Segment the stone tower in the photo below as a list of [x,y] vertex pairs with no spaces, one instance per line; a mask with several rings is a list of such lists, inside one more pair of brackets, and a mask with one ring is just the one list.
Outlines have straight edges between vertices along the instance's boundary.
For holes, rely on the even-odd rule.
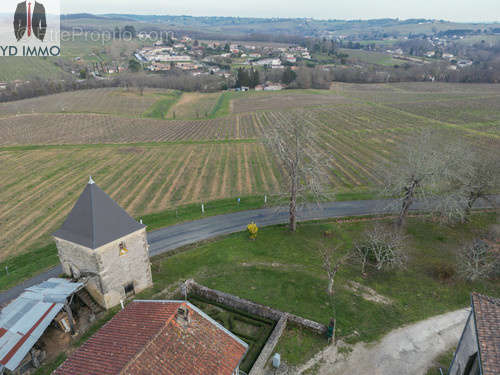
[[86,285],[88,291],[99,304],[108,309],[120,303],[120,300],[139,292],[152,285],[152,280],[146,231],[146,227],[133,219],[114,201],[102,190],[91,179],[61,227],[54,235],[58,251],[59,258],[65,274],[74,278],[87,280]]

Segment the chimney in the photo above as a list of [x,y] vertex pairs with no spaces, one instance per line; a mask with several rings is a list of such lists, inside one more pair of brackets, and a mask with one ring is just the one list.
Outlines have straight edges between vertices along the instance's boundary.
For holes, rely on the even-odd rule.
[[184,327],[188,326],[190,322],[189,311],[188,307],[185,305],[180,305],[177,311],[176,318],[176,322],[180,325]]

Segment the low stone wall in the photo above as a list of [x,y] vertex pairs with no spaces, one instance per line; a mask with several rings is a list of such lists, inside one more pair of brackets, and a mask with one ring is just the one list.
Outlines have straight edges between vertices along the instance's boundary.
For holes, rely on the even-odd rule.
[[269,319],[277,322],[275,327],[256,361],[252,367],[249,375],[260,375],[264,374],[264,369],[269,358],[273,352],[287,324],[291,323],[310,330],[321,335],[325,335],[328,328],[324,325],[304,318],[249,301],[233,295],[216,290],[211,289],[197,283],[191,279],[186,281],[184,289],[187,294],[194,294],[203,298],[209,301],[214,302],[263,318]]
[[[200,296],[210,301],[216,302],[263,318],[270,319],[276,322],[280,320],[285,313],[281,311],[243,299],[239,297],[216,290],[211,289],[197,283],[192,279],[185,282],[187,293],[192,293]],[[292,323],[310,330],[318,334],[326,334],[327,328],[325,325],[316,322],[291,314],[287,314],[288,318],[288,322]]]
[[259,375],[263,374],[267,362],[269,358],[273,352],[286,326],[288,318],[288,314],[284,313],[281,317],[267,341],[261,352],[259,356],[252,367],[251,372],[250,370],[249,375]]

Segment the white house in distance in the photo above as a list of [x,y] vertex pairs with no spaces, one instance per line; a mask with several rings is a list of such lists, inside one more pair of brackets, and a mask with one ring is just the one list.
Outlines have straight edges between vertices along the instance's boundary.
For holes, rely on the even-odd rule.
[[108,309],[120,303],[120,301],[151,286],[152,282],[146,227],[132,218],[114,201],[90,179],[89,182],[61,227],[54,235],[59,257],[65,274],[83,282],[91,295],[101,306]]

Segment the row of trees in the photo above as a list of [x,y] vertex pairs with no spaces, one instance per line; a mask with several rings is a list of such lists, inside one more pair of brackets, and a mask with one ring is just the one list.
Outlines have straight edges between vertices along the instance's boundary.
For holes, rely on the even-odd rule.
[[[377,174],[383,179],[382,196],[392,197],[393,207],[399,214],[395,225],[399,228],[403,227],[412,207],[429,210],[442,220],[450,223],[463,222],[467,220],[476,202],[481,198],[493,204],[489,197],[500,185],[500,153],[490,151],[494,146],[484,148],[454,137],[450,133],[426,130],[405,142],[396,153],[396,161],[378,166]],[[297,110],[290,115],[288,123],[277,123],[267,127],[264,133],[264,143],[279,163],[290,206],[290,231],[296,231],[297,205],[302,201],[314,200],[319,202],[324,198],[331,198],[324,192],[328,190],[329,155],[317,146],[320,142],[319,136],[307,121],[307,114]]]
[[239,68],[237,71],[236,83],[236,87],[246,87],[255,88],[260,82],[260,75],[259,71],[253,68],[249,69]]
[[410,210],[418,201],[421,207],[429,209],[444,221],[453,223],[459,221],[464,222],[468,218],[475,203],[480,199],[489,200],[489,195],[493,193],[500,183],[500,173],[498,169],[500,162],[500,154],[481,148],[461,139],[455,138],[451,134],[425,130],[409,142],[404,144],[398,152],[397,162],[380,167],[379,175],[383,176],[384,184],[384,195],[397,198],[398,209],[399,213],[397,223],[398,228],[403,226]]
[[70,91],[110,87],[136,87],[142,91],[145,87],[172,89],[188,91],[214,91],[223,89],[228,86],[226,80],[220,77],[212,75],[207,75],[196,77],[184,72],[176,72],[171,74],[159,75],[150,75],[143,73],[124,73],[109,79],[94,79],[85,74],[86,79],[81,79],[67,78],[62,80],[34,78],[29,81],[22,84],[10,83],[5,90],[0,91],[0,102],[4,102],[36,97]]
[[[324,268],[328,277],[328,292],[333,295],[335,277],[342,265],[350,259],[360,263],[363,275],[369,265],[376,270],[405,269],[408,259],[406,239],[403,228],[411,208],[425,209],[448,223],[464,222],[468,219],[475,204],[481,198],[495,206],[495,201],[490,201],[490,197],[500,185],[500,155],[487,147],[483,148],[453,137],[447,133],[425,130],[404,144],[396,154],[395,162],[381,166],[378,171],[384,182],[382,189],[384,196],[392,197],[393,207],[398,213],[394,227],[377,225],[367,230],[355,244],[351,252],[343,256],[337,255],[339,247],[323,246],[320,250]],[[318,147],[319,136],[308,123],[306,113],[295,112],[290,115],[288,123],[272,124],[266,128],[263,141],[280,166],[284,190],[282,194],[289,201],[289,230],[293,232],[297,230],[297,210],[299,205],[314,200],[319,204],[323,200],[332,198],[328,192],[328,172],[331,168],[328,155]],[[500,268],[500,256],[491,249],[487,242],[480,239],[474,239],[457,252],[458,273],[465,279],[472,280],[497,274]]]

